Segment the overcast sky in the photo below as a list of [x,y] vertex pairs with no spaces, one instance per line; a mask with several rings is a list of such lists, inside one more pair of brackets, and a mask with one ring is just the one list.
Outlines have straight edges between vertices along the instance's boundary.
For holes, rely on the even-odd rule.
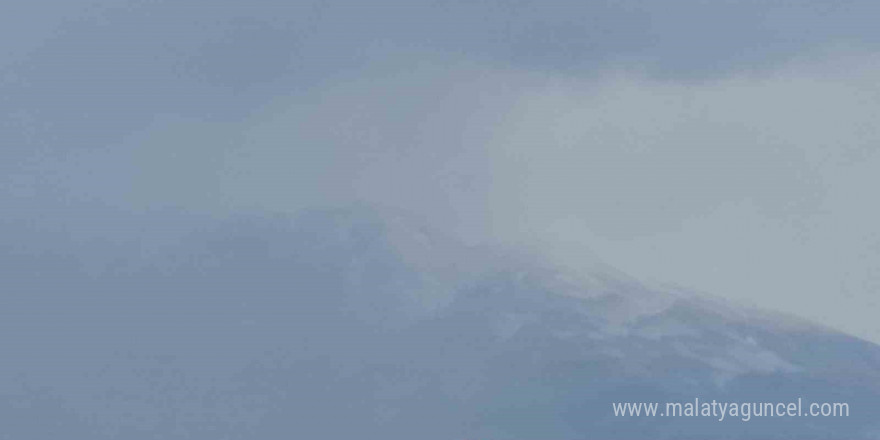
[[875,1],[443,1],[103,1],[39,0],[7,6],[0,18],[0,201],[5,216],[27,221],[50,217],[89,218],[91,205],[135,211],[171,207],[222,215],[243,211],[293,212],[306,206],[367,202],[405,210],[470,242],[505,241],[533,246],[569,265],[587,264],[586,248],[616,267],[644,279],[687,286],[742,301],[802,315],[880,343],[880,204],[876,193],[880,185],[880,31],[874,26],[880,7]]

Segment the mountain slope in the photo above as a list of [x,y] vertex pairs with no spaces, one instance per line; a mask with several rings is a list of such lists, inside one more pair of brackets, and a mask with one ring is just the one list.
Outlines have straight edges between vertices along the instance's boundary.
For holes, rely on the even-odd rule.
[[[401,216],[362,209],[308,211],[294,218],[258,216],[218,220],[166,213],[139,220],[146,227],[104,239],[101,234],[67,241],[63,232],[46,241],[44,232],[22,227],[2,255],[11,288],[4,293],[0,410],[6,438],[211,438],[574,439],[603,438],[877,438],[880,429],[875,412],[880,394],[880,347],[794,318],[744,308],[688,292],[654,288],[598,265],[573,273],[511,249],[464,247]],[[702,418],[613,417],[612,402],[686,402],[694,399],[743,402],[789,402],[800,397],[810,401],[848,402],[850,418],[754,418],[748,421]],[[150,230],[150,225],[182,225],[180,230]]]

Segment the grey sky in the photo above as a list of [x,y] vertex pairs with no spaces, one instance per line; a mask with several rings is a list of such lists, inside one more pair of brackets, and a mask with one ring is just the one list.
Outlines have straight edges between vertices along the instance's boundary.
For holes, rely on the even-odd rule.
[[871,25],[880,8],[876,2],[623,1],[613,2],[549,1],[346,2],[308,1],[192,1],[142,2],[49,0],[14,5],[0,17],[0,199],[8,216],[31,221],[48,216],[85,217],[94,203],[135,211],[174,206],[208,214],[258,210],[287,212],[313,205],[367,201],[408,210],[471,241],[500,240],[536,245],[553,257],[577,266],[586,247],[625,271],[807,316],[879,342],[880,208],[874,200],[880,181],[878,111],[880,107],[880,32]]

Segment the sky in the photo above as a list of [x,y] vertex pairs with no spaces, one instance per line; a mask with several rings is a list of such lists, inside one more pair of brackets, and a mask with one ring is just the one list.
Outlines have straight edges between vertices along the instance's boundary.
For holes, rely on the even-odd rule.
[[244,212],[292,213],[310,206],[368,203],[405,211],[470,243],[505,242],[530,246],[565,265],[584,268],[595,255],[636,278],[684,286],[739,301],[799,315],[880,343],[880,205],[875,194],[880,185],[880,85],[880,31],[872,24],[880,6],[870,1],[478,1],[172,1],[40,0],[12,5],[0,18],[0,205],[8,221],[39,222],[49,218],[80,219],[96,233],[125,226],[90,217],[95,205],[136,212],[173,208],[220,216]]

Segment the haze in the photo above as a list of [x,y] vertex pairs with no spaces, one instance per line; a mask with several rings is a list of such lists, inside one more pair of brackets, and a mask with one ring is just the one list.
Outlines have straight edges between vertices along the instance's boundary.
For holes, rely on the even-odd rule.
[[[597,257],[639,278],[686,286],[745,302],[800,315],[879,343],[880,210],[875,193],[880,186],[880,86],[880,31],[876,31],[877,2],[574,2],[477,2],[203,1],[148,2],[48,0],[11,5],[0,20],[0,205],[7,222],[45,222],[57,217],[88,226],[81,234],[95,236],[126,227],[89,216],[94,205],[134,212],[173,208],[220,216],[244,212],[291,212],[317,205],[376,204],[407,212],[470,243],[499,242],[530,246],[572,267]],[[10,229],[0,230],[5,240],[15,241]]]

